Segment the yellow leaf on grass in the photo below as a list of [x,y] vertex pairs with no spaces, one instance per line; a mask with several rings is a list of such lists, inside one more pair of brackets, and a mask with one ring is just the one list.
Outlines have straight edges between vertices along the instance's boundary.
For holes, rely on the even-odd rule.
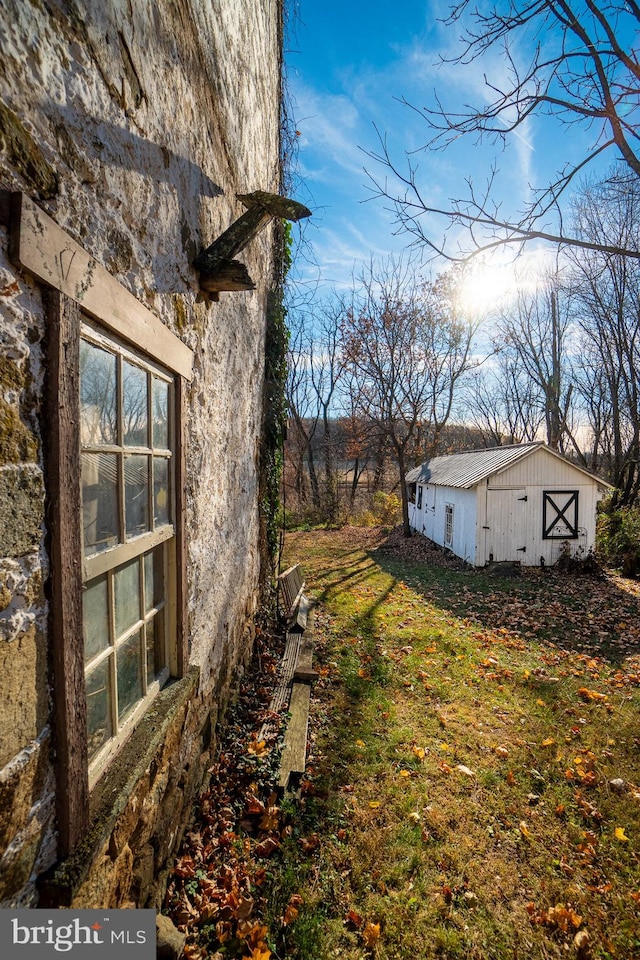
[[413,754],[420,760],[424,760],[425,756],[425,752],[424,748],[413,745],[412,750]]
[[578,696],[586,702],[603,701],[607,699],[607,695],[584,687],[583,687],[578,690]]
[[555,744],[555,739],[551,737],[549,737],[542,741],[541,746],[544,747],[548,747]]
[[526,838],[528,838],[532,835],[525,821],[521,821],[519,825],[520,833]]
[[381,801],[369,801],[368,806],[372,809],[378,809],[381,805]]
[[623,827],[616,827],[614,833],[616,839],[623,842],[628,842],[629,838],[626,836],[625,831]]
[[400,771],[400,777],[406,778],[410,777],[410,773],[408,770],[404,770],[404,769]]
[[360,739],[359,739],[355,741],[355,745],[358,747],[362,748],[365,747],[365,742]]
[[537,705],[542,706],[546,706],[545,701],[539,698],[536,701]]
[[371,949],[375,946],[380,937],[380,924],[378,923],[367,922],[364,927],[362,934],[363,940],[366,946]]

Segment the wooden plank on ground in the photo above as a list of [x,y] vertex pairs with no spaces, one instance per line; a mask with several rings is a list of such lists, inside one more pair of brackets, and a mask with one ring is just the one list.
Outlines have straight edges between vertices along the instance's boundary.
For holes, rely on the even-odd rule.
[[[273,715],[279,714],[284,708],[289,700],[291,685],[298,658],[299,647],[301,638],[300,634],[294,634],[288,633],[286,639],[285,650],[280,664],[278,681],[269,706],[269,713]],[[277,720],[267,719],[261,729],[258,740],[265,740],[275,728]]]
[[313,611],[310,609],[306,632],[300,638],[300,643],[297,661],[293,678],[294,682],[299,682],[314,683],[318,678],[318,673],[314,670],[312,666],[314,646]]
[[279,771],[279,786],[286,791],[291,775],[304,773],[306,761],[307,732],[310,703],[310,685],[306,683],[294,683],[292,688],[290,706],[290,719],[285,736]]

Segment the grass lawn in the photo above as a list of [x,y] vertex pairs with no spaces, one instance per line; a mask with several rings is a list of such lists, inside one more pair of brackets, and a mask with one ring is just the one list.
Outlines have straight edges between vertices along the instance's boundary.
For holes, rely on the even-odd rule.
[[640,655],[640,598],[637,586],[612,576],[599,580],[535,570],[509,580],[453,566],[434,554],[421,554],[378,532],[351,529],[287,534],[285,564],[301,561],[310,593],[320,601],[315,615],[318,682],[313,689],[309,764],[300,808],[288,818],[278,857],[270,861],[268,874],[270,949],[282,960],[469,958],[476,960],[559,958],[640,958]]

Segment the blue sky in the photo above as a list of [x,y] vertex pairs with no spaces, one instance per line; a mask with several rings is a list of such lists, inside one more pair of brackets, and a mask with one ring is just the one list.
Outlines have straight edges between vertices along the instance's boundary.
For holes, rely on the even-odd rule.
[[[375,127],[386,136],[391,150],[401,162],[406,150],[417,150],[427,138],[426,124],[415,112],[397,101],[403,98],[419,107],[432,102],[435,88],[449,107],[484,100],[483,72],[499,80],[506,66],[498,53],[466,67],[439,63],[439,57],[456,51],[459,29],[442,24],[450,4],[441,0],[404,0],[394,3],[387,0],[300,0],[287,55],[288,80],[297,131],[299,180],[295,196],[310,206],[315,214],[305,227],[305,240],[312,248],[315,264],[299,259],[297,268],[308,283],[320,283],[320,293],[349,284],[351,275],[370,259],[406,248],[408,237],[394,235],[393,215],[384,200],[372,199],[371,184],[363,168],[382,176],[384,170],[366,155],[379,147]],[[532,119],[511,139],[506,152],[492,147],[475,147],[468,139],[445,151],[414,153],[431,200],[445,201],[465,194],[465,178],[472,177],[478,186],[484,183],[493,161],[499,168],[498,187],[507,208],[516,209],[528,198],[530,186],[542,186],[571,153],[580,149],[580,131],[560,137],[550,121]],[[443,226],[434,224],[434,235],[441,236]]]

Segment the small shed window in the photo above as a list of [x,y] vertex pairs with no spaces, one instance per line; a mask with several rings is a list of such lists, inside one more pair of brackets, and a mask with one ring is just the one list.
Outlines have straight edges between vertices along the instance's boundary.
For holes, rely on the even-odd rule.
[[564,540],[578,538],[578,502],[579,490],[568,491],[543,491],[543,539],[559,539]]
[[445,504],[445,519],[444,542],[446,546],[451,547],[453,543],[454,508],[454,504]]
[[423,487],[418,485],[417,496],[417,509],[420,510],[422,509],[423,495]]

